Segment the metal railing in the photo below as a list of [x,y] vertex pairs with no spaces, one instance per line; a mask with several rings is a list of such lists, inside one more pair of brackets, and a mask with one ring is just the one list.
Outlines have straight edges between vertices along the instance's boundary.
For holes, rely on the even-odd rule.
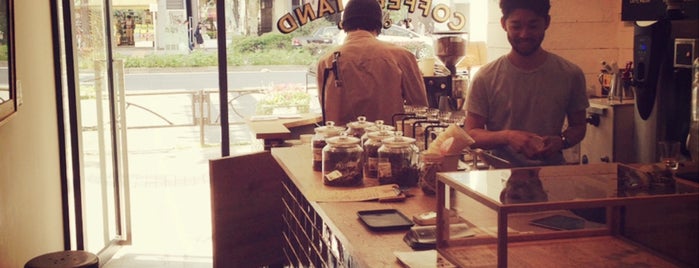
[[[126,112],[133,112],[134,108],[142,111],[146,115],[150,115],[152,119],[145,122],[142,116],[136,118],[127,116],[126,126],[128,129],[174,127],[189,126],[200,126],[200,140],[203,145],[206,132],[206,126],[218,125],[220,121],[220,110],[217,102],[218,98],[212,98],[211,95],[218,95],[218,89],[202,89],[200,90],[175,90],[129,91],[125,92]],[[245,123],[245,118],[255,114],[256,102],[265,95],[266,88],[245,88],[227,91],[230,97],[228,101],[230,124],[240,124]]]

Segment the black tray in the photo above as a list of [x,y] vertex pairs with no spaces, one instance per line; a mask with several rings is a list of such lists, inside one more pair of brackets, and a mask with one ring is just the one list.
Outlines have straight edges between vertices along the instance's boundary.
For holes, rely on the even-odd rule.
[[393,209],[382,209],[380,210],[372,210],[358,211],[357,214],[362,222],[372,231],[381,231],[404,230],[410,229],[414,225],[412,221],[407,217],[403,214],[397,210]]
[[561,215],[553,215],[550,216],[533,220],[530,223],[538,226],[556,230],[570,230],[583,229],[585,226],[585,220],[577,218]]

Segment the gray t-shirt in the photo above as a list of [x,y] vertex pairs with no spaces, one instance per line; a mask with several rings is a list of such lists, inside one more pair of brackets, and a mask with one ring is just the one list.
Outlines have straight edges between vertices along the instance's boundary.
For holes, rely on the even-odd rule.
[[[503,56],[481,68],[475,76],[470,90],[466,109],[470,113],[478,114],[486,118],[486,129],[491,131],[508,130],[520,130],[532,132],[542,136],[558,136],[561,132],[567,113],[584,110],[590,105],[586,93],[586,85],[583,72],[576,64],[550,52],[545,62],[535,70],[523,70],[512,65],[507,56]],[[510,160],[516,166],[551,165],[565,163],[562,154],[552,158],[541,161],[533,161],[513,151],[508,147],[493,150],[494,155]]]

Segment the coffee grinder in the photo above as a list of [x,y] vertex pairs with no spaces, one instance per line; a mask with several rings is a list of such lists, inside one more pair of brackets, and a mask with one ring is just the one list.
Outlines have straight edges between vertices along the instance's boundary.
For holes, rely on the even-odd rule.
[[468,83],[468,76],[457,73],[456,67],[466,56],[466,51],[468,43],[468,34],[465,32],[438,32],[433,34],[436,56],[444,65],[449,73],[442,73],[436,72],[434,76],[425,76],[424,80],[426,87],[429,107],[433,108],[437,108],[443,111],[460,111],[465,100],[466,91]]

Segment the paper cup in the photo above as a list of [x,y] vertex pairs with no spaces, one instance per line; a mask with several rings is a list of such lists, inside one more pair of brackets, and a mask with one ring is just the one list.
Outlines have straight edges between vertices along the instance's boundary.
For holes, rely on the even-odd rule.
[[426,57],[422,59],[421,58],[419,62],[418,63],[419,68],[423,75],[424,76],[434,76],[434,70],[435,58],[433,57]]

